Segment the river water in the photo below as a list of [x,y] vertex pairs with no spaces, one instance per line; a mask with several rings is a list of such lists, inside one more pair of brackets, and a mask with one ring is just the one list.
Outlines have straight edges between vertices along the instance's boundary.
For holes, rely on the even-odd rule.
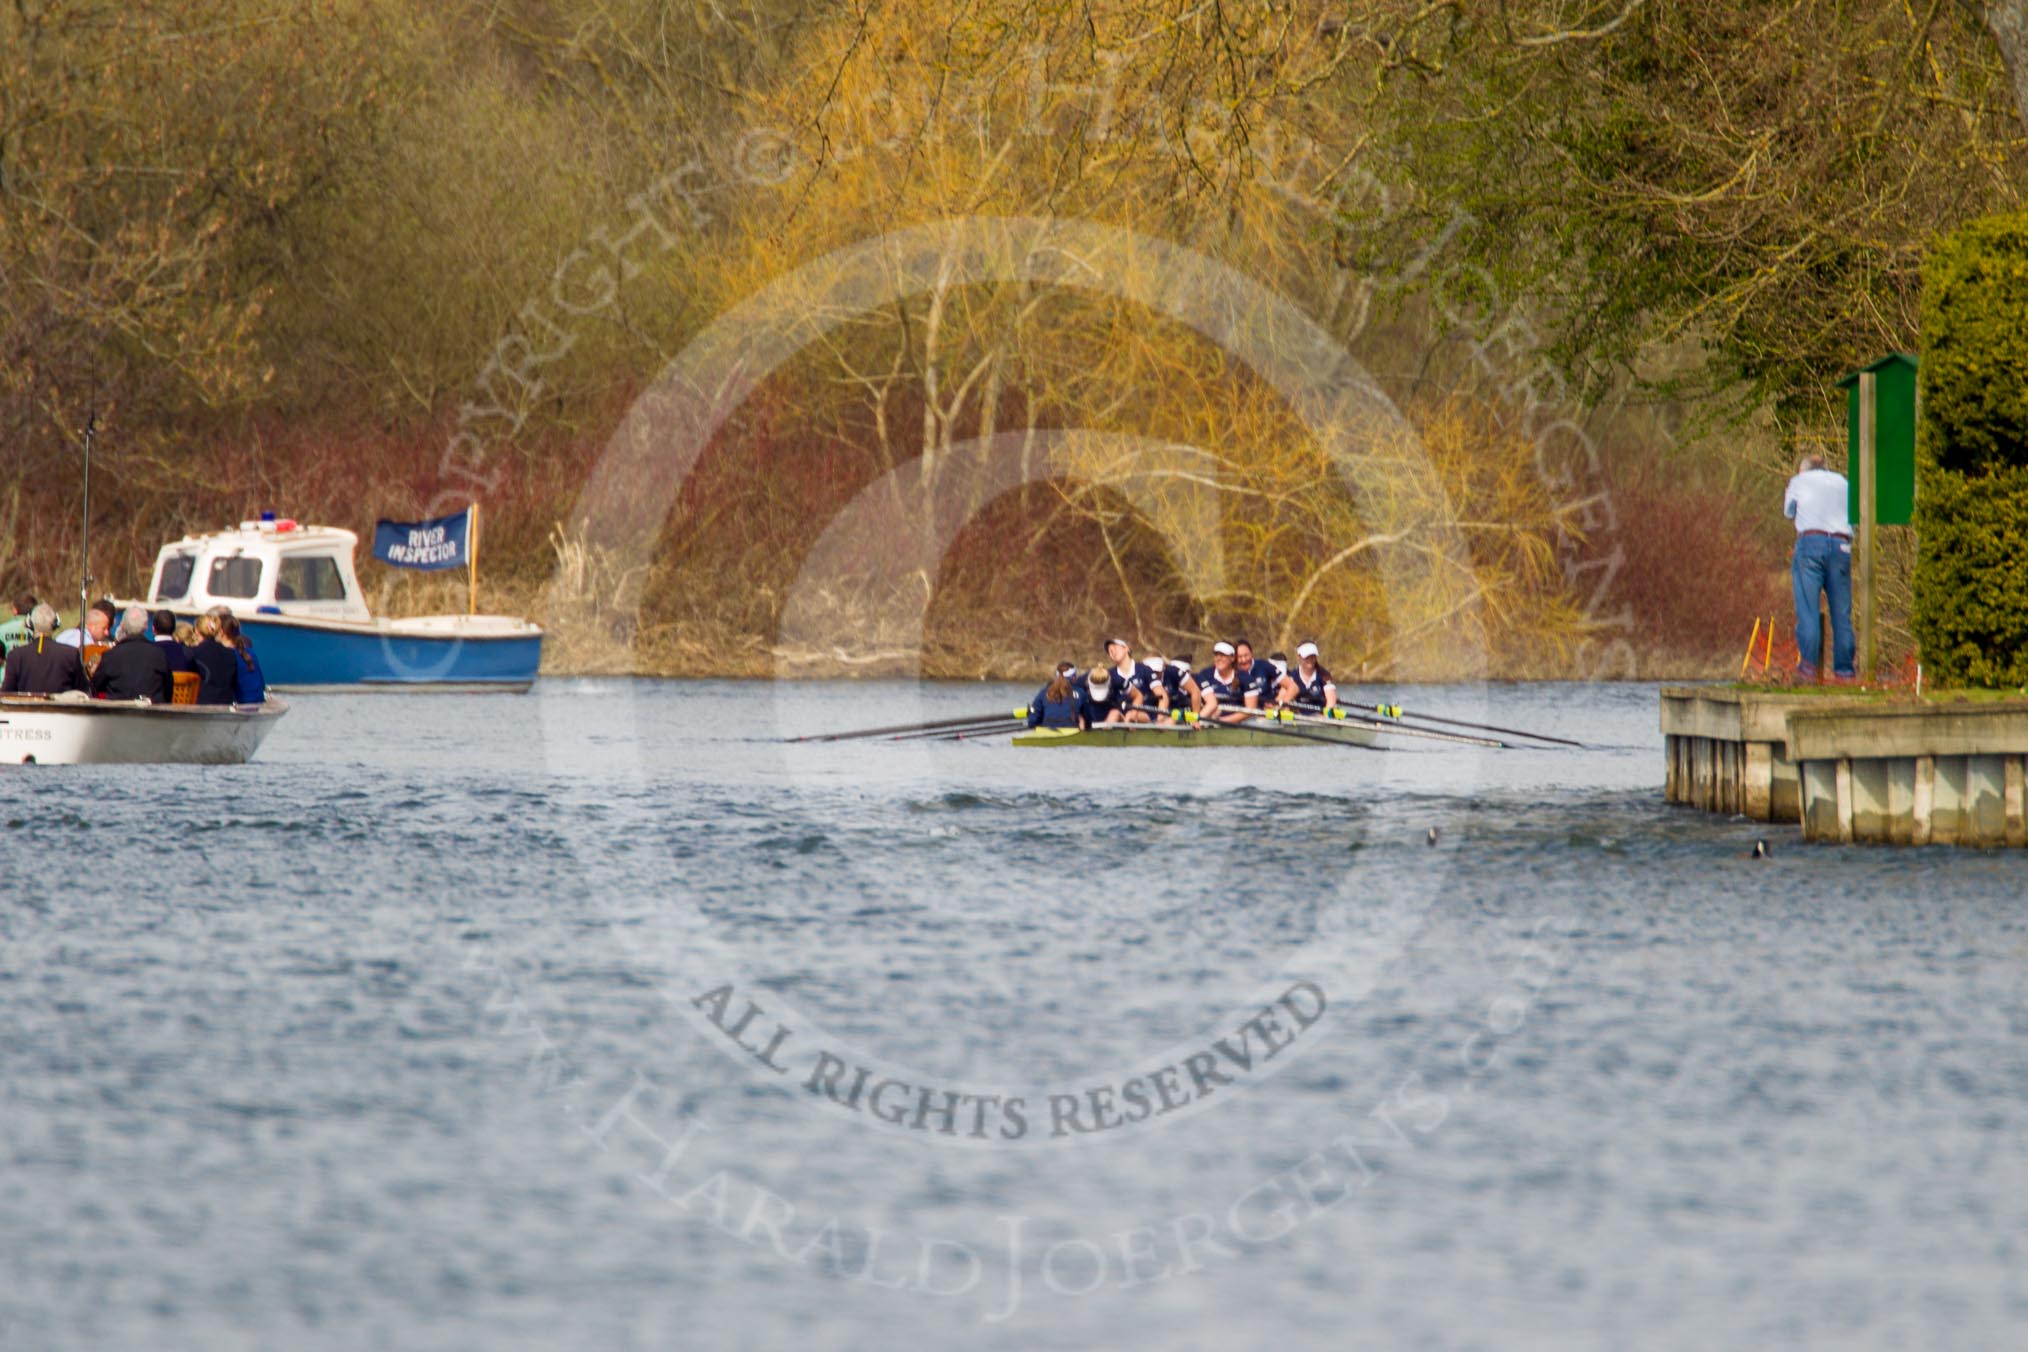
[[9,1348],[852,1348],[883,1345],[1048,1348],[2018,1347],[2028,1326],[2027,855],[1803,846],[1792,831],[1665,808],[1653,686],[1522,686],[1368,690],[1355,695],[1581,739],[1588,749],[1498,750],[1414,742],[1397,749],[1031,750],[975,741],[784,743],[785,734],[1005,709],[1031,693],[1011,687],[558,681],[524,697],[304,696],[248,767],[0,770],[0,1345]]

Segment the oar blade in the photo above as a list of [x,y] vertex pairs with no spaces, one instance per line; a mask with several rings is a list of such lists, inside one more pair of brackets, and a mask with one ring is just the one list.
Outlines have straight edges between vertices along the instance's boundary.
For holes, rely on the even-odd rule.
[[1361,709],[1391,721],[1407,719],[1423,723],[1434,723],[1508,736],[1521,737],[1537,741],[1582,748],[1585,744],[1573,740],[1512,728],[1407,711],[1396,705],[1369,705],[1346,702],[1344,707]]
[[1003,718],[955,728],[949,728],[895,735],[887,739],[891,741],[930,741],[957,740],[985,735],[1001,735],[1027,726],[1025,719]]
[[930,721],[858,729],[833,733],[811,734],[785,739],[794,742],[828,742],[954,728],[985,722],[1008,720],[1014,717],[1025,717],[1025,710],[1013,715],[1003,709],[990,712]]
[[[1293,721],[1328,726],[1348,726],[1368,729],[1386,735],[1424,739],[1496,749],[1512,749],[1507,743],[1486,737],[1446,732],[1407,725],[1388,719],[1368,719],[1346,716],[1327,717],[1311,714],[1291,713]],[[1275,717],[1264,713],[1262,717]]]

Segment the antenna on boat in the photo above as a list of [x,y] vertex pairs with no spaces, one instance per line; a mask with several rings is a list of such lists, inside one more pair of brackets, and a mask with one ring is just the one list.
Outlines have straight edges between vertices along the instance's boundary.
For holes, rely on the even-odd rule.
[[82,498],[80,567],[81,571],[80,606],[78,629],[81,645],[84,641],[84,619],[90,605],[90,590],[93,580],[89,565],[89,540],[91,456],[97,422],[95,402],[83,431],[83,491]]

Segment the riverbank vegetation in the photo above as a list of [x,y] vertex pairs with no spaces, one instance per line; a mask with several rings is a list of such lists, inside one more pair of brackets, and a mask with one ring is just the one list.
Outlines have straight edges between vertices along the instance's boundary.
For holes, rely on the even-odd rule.
[[[1318,636],[1335,667],[1383,677],[1722,675],[1757,617],[1788,614],[1779,488],[1801,450],[1843,451],[1841,372],[1917,341],[1925,251],[1964,219],[2021,206],[2028,145],[2007,61],[2005,6],[1539,0],[1488,8],[1379,0],[1202,7],[1159,0],[678,4],[660,0],[510,0],[486,7],[372,0],[22,3],[0,12],[0,584],[66,595],[77,587],[79,430],[98,413],[91,552],[102,586],[134,595],[160,541],[269,510],[353,528],[482,503],[481,603],[545,620],[555,670],[1018,675],[1117,631],[1175,653],[1242,629],[1268,648]],[[373,605],[396,613],[459,608],[462,582],[360,566]],[[1911,548],[1886,574],[1885,655],[1907,649]]]
[[1920,372],[1921,427],[1917,526],[1926,544],[1915,570],[1915,627],[1923,651],[1940,682],[2017,687],[2028,685],[2028,325],[2028,211],[1974,221],[1950,236],[1931,256],[1924,295],[1924,364]]

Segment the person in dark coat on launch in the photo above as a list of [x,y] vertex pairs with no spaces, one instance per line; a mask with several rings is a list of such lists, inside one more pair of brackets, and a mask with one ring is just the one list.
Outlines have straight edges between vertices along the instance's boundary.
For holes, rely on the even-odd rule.
[[91,680],[90,687],[93,695],[114,700],[147,699],[156,703],[172,702],[173,688],[168,661],[154,639],[149,614],[138,605],[127,609],[119,623],[116,643],[101,658]]
[[7,653],[0,681],[0,693],[52,695],[71,691],[84,692],[88,687],[79,649],[57,642],[54,636],[60,622],[53,606],[43,603],[35,605],[30,613],[30,629],[32,637]]

